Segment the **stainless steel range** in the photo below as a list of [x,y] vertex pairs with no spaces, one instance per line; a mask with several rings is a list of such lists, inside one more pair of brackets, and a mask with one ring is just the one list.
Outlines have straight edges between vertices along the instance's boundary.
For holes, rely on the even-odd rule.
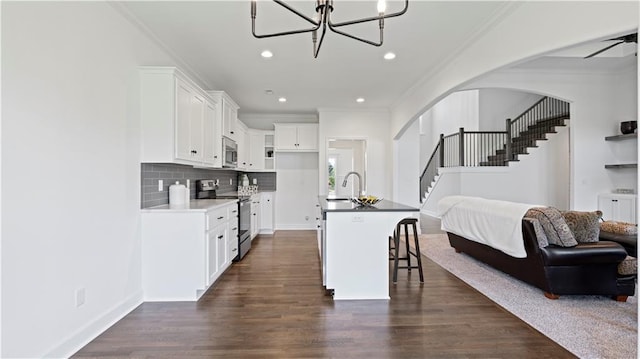
[[218,187],[215,182],[215,180],[204,179],[202,180],[196,180],[196,199],[238,199],[238,249],[239,247],[238,255],[232,260],[236,261],[240,261],[249,251],[251,247],[250,219],[251,217],[251,205],[250,196],[239,196],[235,193],[219,195],[216,192]]

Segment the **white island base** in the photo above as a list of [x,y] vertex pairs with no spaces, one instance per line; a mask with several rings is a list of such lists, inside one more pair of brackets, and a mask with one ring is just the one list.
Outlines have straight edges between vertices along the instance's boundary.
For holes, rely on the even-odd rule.
[[327,290],[332,290],[334,300],[389,299],[389,237],[393,232],[398,222],[417,213],[408,211],[356,211],[347,211],[325,212],[325,224],[323,255],[324,283]]

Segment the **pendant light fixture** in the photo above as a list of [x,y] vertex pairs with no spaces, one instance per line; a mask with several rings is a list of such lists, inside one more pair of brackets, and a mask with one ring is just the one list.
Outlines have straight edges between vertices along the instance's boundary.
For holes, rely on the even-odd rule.
[[[251,0],[251,9],[252,33],[255,38],[266,38],[312,32],[312,37],[314,58],[317,58],[327,29],[344,36],[378,47],[383,44],[383,39],[384,19],[403,15],[408,9],[408,0],[404,0],[404,8],[400,11],[386,15],[386,4],[385,0],[378,0],[377,8],[378,16],[368,17],[360,19],[335,23],[331,22],[331,14],[334,10],[334,0],[316,0],[315,14],[313,18],[309,18],[281,0],[274,0],[272,1],[281,6],[305,20],[311,24],[311,28],[279,32],[268,34],[256,34],[255,24],[257,8],[256,0]],[[338,29],[342,27],[372,21],[378,21],[379,25],[379,40],[376,42],[361,38]],[[318,42],[318,30],[322,31]]]

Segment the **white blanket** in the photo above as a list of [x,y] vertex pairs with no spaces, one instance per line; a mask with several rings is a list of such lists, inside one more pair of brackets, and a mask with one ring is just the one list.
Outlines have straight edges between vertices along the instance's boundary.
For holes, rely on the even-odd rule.
[[470,240],[484,244],[501,251],[513,257],[522,258],[526,257],[522,233],[522,219],[528,210],[533,207],[542,207],[542,206],[464,196],[451,196],[441,199],[438,203],[438,215],[441,219],[441,226],[442,230],[456,234]]

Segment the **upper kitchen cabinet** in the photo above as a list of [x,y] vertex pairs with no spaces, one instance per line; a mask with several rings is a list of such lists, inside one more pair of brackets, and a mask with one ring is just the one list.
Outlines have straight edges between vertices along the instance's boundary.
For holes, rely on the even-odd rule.
[[176,68],[170,67],[145,67],[140,69],[140,106],[142,149],[142,162],[176,163],[208,167],[221,167],[221,142],[216,140],[220,136],[220,132],[216,129],[218,121],[217,112],[218,104],[192,81]]
[[238,141],[237,122],[237,115],[239,107],[229,95],[223,91],[209,91],[208,93],[216,99],[220,105],[219,112],[222,124],[222,135],[237,142]]
[[248,129],[245,124],[239,121],[236,124],[235,139],[237,146],[237,168],[243,170],[249,169],[249,140]]
[[274,124],[275,130],[274,141],[275,151],[288,152],[314,152],[318,151],[318,124]]

